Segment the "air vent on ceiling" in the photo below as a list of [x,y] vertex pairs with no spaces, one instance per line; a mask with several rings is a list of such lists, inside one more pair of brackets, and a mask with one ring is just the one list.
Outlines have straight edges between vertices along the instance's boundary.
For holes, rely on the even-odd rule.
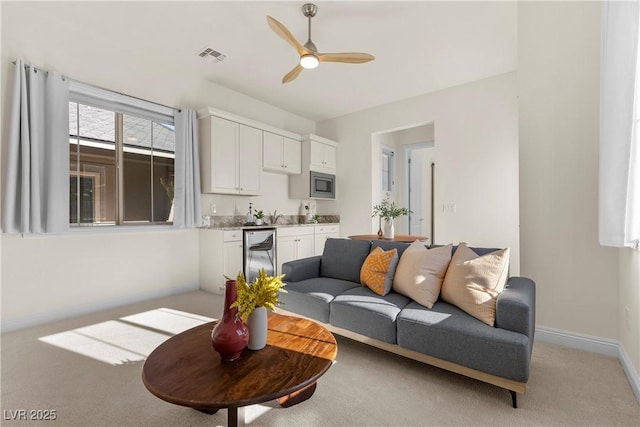
[[215,63],[223,61],[227,56],[209,47],[205,47],[195,54],[207,62],[213,62]]

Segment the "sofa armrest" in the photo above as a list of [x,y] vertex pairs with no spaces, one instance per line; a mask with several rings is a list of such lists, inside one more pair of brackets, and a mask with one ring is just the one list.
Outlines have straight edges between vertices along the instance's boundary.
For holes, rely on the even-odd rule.
[[529,349],[531,353],[535,330],[535,283],[530,279],[523,277],[511,277],[508,282],[504,291],[499,294],[496,304],[496,315],[495,326],[499,328],[505,329],[524,334],[529,338]]
[[321,256],[315,256],[291,261],[282,264],[282,273],[285,274],[284,281],[287,282],[296,282],[320,276],[320,272]]

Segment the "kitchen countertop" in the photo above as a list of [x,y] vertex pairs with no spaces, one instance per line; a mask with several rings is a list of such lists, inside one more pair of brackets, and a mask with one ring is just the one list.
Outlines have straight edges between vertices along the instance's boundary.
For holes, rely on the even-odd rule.
[[309,223],[307,224],[279,224],[273,225],[265,224],[258,226],[242,226],[220,227],[214,227],[216,226],[208,227],[199,227],[200,229],[207,230],[232,230],[253,229],[276,228],[294,227],[311,226],[322,226],[341,225],[338,223]]

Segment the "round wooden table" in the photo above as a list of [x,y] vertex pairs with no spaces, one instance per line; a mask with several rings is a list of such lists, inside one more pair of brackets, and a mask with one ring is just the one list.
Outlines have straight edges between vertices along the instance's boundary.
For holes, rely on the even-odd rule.
[[376,234],[367,234],[363,235],[352,235],[347,237],[351,239],[364,240],[369,240],[373,241],[378,240],[392,241],[403,242],[407,242],[411,243],[415,241],[415,240],[424,241],[428,240],[428,237],[424,236],[412,235],[394,234],[394,239],[389,239],[381,238]]
[[211,414],[222,408],[228,408],[228,426],[238,426],[238,408],[277,399],[281,406],[288,407],[310,398],[315,391],[317,379],[330,368],[337,355],[337,344],[333,335],[324,327],[310,320],[271,313],[268,318],[268,330],[267,347],[257,351],[245,349],[238,360],[224,363],[211,346],[211,333],[216,322],[208,323],[183,332],[167,340],[151,353],[143,366],[142,379],[147,389],[157,397],[168,402],[193,408]]

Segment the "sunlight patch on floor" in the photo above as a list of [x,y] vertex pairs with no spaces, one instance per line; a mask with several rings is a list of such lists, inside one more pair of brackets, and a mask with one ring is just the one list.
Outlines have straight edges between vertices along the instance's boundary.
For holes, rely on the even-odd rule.
[[245,423],[251,423],[258,419],[261,416],[267,412],[272,409],[271,407],[257,404],[255,405],[251,405],[244,408]]
[[214,320],[207,317],[171,309],[161,308],[124,317],[118,320],[111,320],[39,338],[39,341],[115,366],[144,361],[153,350],[173,335]]
[[186,330],[214,320],[211,318],[190,313],[166,308],[161,308],[144,312],[128,316],[122,317],[121,320],[142,326],[152,328],[158,330],[165,331],[171,334],[176,334]]

